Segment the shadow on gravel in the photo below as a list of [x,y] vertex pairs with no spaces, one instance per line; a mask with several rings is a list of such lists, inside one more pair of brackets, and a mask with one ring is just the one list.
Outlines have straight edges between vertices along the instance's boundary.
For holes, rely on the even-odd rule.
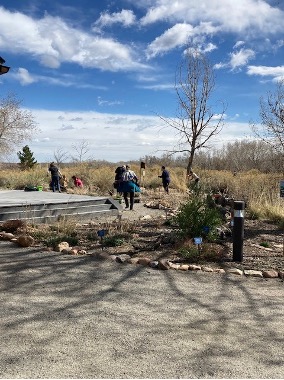
[[[251,279],[207,273],[160,271],[144,267],[97,260],[87,256],[65,256],[55,252],[43,252],[33,248],[17,248],[9,243],[1,242],[0,267],[1,285],[0,289],[2,345],[0,372],[1,377],[15,377],[20,369],[22,375],[53,377],[108,377],[112,378],[151,377],[161,378],[172,377],[263,377],[275,376],[280,378],[284,376],[281,348],[283,344],[283,284],[275,280]],[[60,361],[65,361],[64,368],[58,367]],[[78,365],[83,355],[84,367]],[[104,356],[109,365],[102,363]],[[141,368],[141,361],[148,366]]]

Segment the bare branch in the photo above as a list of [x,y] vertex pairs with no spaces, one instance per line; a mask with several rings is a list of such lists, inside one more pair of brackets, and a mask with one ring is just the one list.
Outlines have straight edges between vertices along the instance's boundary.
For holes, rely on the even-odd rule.
[[209,140],[221,132],[224,122],[224,118],[225,108],[223,102],[217,118],[209,105],[209,101],[215,86],[215,80],[213,70],[206,57],[196,52],[192,54],[189,49],[184,59],[181,63],[176,73],[175,88],[179,106],[177,119],[169,119],[159,116],[168,126],[176,130],[178,139],[177,145],[172,152],[177,153],[188,152],[188,159],[187,172],[191,169],[196,151],[205,147]]
[[17,96],[11,94],[5,98],[0,101],[0,154],[3,155],[9,152],[10,153],[21,144],[24,140],[31,140],[33,134],[38,131],[37,125],[32,114],[28,111],[21,109],[21,102],[15,97]]
[[252,124],[251,128],[255,136],[256,136],[269,145],[274,149],[277,153],[284,154],[284,80],[278,82],[275,93],[268,92],[266,100],[262,96],[260,99],[260,111],[261,125]]

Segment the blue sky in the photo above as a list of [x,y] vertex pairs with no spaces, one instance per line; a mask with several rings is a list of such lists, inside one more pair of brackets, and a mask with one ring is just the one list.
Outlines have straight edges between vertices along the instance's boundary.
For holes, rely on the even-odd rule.
[[214,67],[216,79],[215,91],[210,102],[213,106],[220,99],[227,103],[225,125],[221,133],[211,143],[216,146],[251,136],[249,122],[258,120],[259,98],[274,90],[276,81],[284,78],[284,4],[282,0],[117,0],[52,0],[0,0],[0,54],[11,68],[9,73],[0,77],[1,98],[12,92],[22,101],[22,107],[32,112],[41,131],[28,143],[38,162],[50,161],[59,149],[75,155],[73,146],[88,141],[88,158],[117,162],[141,158],[146,155],[160,155],[162,150],[170,150],[175,144],[174,130],[162,129],[163,123],[157,115],[165,117],[176,117],[177,101],[174,89],[175,73],[188,43],[204,52]]

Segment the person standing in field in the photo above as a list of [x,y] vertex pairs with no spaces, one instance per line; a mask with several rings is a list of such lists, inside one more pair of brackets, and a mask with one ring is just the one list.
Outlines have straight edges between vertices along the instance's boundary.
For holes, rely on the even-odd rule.
[[51,175],[51,187],[53,192],[55,192],[57,188],[58,190],[61,194],[60,182],[60,178],[62,175],[59,169],[55,164],[54,162],[51,162],[48,169],[48,173],[49,171]]
[[200,179],[198,175],[191,170],[189,172],[188,179],[192,181],[194,181],[195,184],[199,184],[198,183]]
[[162,184],[164,189],[166,193],[169,193],[170,176],[168,169],[167,171],[165,167],[165,166],[162,166],[162,172],[160,176],[157,176],[162,179]]
[[[140,192],[140,189],[138,185],[137,186],[138,178],[134,171],[130,170],[130,166],[126,164],[126,169],[123,173],[121,182],[119,184],[118,188],[118,192],[124,193],[123,194],[123,195],[125,203],[125,208],[128,209],[130,205],[130,210],[133,210],[135,192]],[[131,199],[128,199],[128,193],[129,194],[129,198]]]
[[115,171],[115,178],[114,183],[113,185],[115,189],[116,189],[118,194],[120,194],[122,193],[118,191],[120,184],[122,180],[123,173],[125,172],[126,168],[126,166],[124,165],[117,167]]

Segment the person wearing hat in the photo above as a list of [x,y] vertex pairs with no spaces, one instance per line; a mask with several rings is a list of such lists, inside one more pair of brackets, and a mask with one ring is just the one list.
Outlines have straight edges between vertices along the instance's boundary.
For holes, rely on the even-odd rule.
[[[128,209],[130,205],[130,210],[133,210],[135,192],[140,192],[140,189],[138,185],[137,186],[138,178],[133,170],[131,170],[129,165],[126,165],[126,170],[123,172],[122,176],[122,180],[119,185],[118,190],[119,192],[123,193],[123,195],[125,203],[125,208]],[[128,200],[128,196],[129,194],[129,198]]]

